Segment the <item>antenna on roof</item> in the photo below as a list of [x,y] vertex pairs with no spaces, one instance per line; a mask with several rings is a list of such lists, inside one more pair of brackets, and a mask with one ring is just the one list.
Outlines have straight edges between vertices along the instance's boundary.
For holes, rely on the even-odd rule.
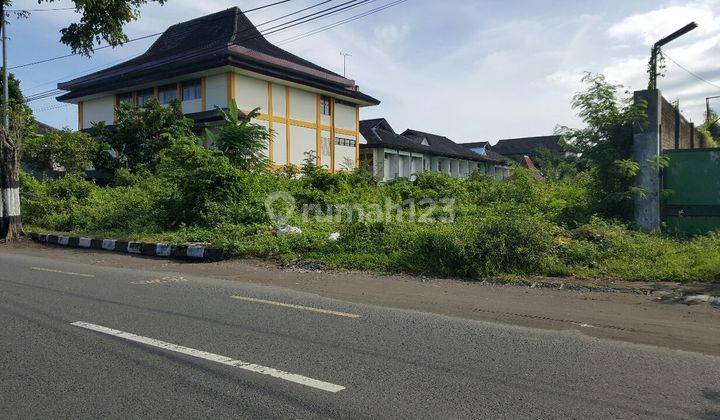
[[347,77],[346,72],[346,67],[347,57],[351,57],[353,56],[349,53],[340,52],[340,55],[343,56],[343,77]]

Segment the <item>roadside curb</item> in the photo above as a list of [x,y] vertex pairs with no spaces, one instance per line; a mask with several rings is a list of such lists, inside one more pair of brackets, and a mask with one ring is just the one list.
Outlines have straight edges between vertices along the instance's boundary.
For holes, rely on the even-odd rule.
[[162,243],[152,243],[90,238],[86,237],[77,237],[37,233],[30,233],[29,237],[33,240],[45,244],[77,248],[116,252],[153,257],[184,260],[204,261],[208,262],[219,261],[225,257],[222,249],[205,247],[201,245],[191,245],[173,246]]

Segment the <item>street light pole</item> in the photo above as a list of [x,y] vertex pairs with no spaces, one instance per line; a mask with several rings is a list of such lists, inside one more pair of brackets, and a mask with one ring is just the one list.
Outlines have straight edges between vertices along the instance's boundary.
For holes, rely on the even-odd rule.
[[661,52],[661,48],[665,45],[671,42],[697,28],[699,26],[694,22],[691,23],[655,43],[652,48],[651,55],[649,73],[650,73],[648,90],[657,90],[658,66],[658,59]]

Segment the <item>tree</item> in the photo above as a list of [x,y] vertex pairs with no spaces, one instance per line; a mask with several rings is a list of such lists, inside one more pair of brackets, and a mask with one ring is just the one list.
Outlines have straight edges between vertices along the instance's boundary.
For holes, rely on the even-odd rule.
[[111,132],[103,122],[97,123],[93,126],[96,131],[96,138],[107,146],[94,162],[96,168],[112,171],[120,167],[124,167],[134,171],[143,169],[154,170],[160,159],[160,153],[172,145],[177,139],[195,137],[193,130],[194,124],[192,120],[184,116],[181,110],[179,101],[175,100],[171,101],[170,106],[163,106],[153,99],[143,106],[137,106],[124,103],[115,111],[115,130]]
[[[94,51],[95,43],[104,41],[113,47],[120,45],[128,39],[123,30],[124,25],[139,18],[141,5],[152,2],[164,4],[166,0],[73,0],[76,12],[80,15],[79,22],[73,23],[61,30],[61,42],[69,46],[73,52],[89,56]],[[3,210],[0,214],[0,240],[15,240],[23,234],[19,204],[19,177],[18,168],[19,136],[22,123],[11,121],[8,127],[4,126],[0,133],[0,198],[0,206]],[[0,16],[6,20],[8,6],[12,6],[12,0],[0,0]],[[38,0],[39,3],[51,3],[56,0]],[[3,75],[7,74],[7,68],[3,67]],[[9,118],[14,115],[9,110]]]
[[634,195],[643,193],[634,186],[635,178],[639,170],[639,164],[631,159],[634,129],[647,127],[646,104],[635,104],[632,97],[618,98],[618,92],[621,86],[608,83],[604,76],[587,73],[583,78],[583,82],[587,85],[587,89],[575,95],[572,102],[572,107],[586,124],[586,128],[576,129],[561,126],[558,130],[571,148],[582,156],[591,175],[591,195],[595,212],[605,216],[628,220],[632,217]]
[[268,129],[258,124],[252,123],[252,119],[257,117],[261,109],[257,108],[241,119],[235,100],[231,100],[227,110],[217,107],[218,111],[222,113],[226,123],[214,130],[206,130],[208,140],[218,150],[229,159],[231,163],[240,169],[247,170],[258,170],[265,169],[269,163],[265,152],[272,135]]
[[69,175],[86,169],[92,164],[93,160],[98,153],[99,143],[84,132],[76,132],[66,129],[60,131],[50,132],[42,136],[36,135],[25,139],[21,149],[22,160],[32,168],[39,171],[53,170],[57,166],[63,167]]
[[560,153],[554,153],[544,146],[540,146],[533,150],[530,155],[531,159],[536,165],[540,171],[547,179],[558,180],[577,174],[578,169],[581,165],[580,159],[573,155],[567,155]]

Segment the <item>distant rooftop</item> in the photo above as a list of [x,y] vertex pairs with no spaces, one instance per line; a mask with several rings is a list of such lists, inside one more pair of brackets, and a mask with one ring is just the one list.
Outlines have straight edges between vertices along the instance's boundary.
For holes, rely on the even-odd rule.
[[508,139],[501,140],[496,144],[490,147],[492,150],[503,155],[509,156],[522,155],[530,155],[536,148],[543,146],[551,151],[562,152],[562,147],[560,141],[562,136],[556,135],[552,135],[550,136],[544,136],[520,138]]
[[396,133],[385,118],[366,120],[360,122],[360,130],[367,143],[363,148],[370,148],[385,147],[391,149],[428,154],[452,158],[471,160],[481,162],[500,163],[500,161],[476,153],[454,142],[446,137],[416,130],[409,129],[401,134]]

